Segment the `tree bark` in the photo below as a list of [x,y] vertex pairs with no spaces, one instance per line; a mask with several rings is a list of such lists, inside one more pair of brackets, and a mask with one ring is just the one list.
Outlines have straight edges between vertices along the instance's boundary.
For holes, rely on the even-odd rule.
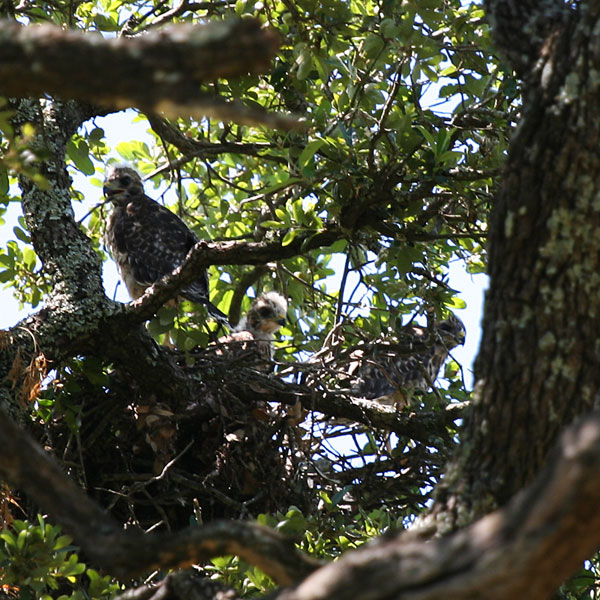
[[99,105],[114,111],[130,107],[171,116],[185,115],[206,116],[252,124],[263,123],[273,127],[289,128],[299,124],[295,118],[233,103],[201,93],[200,86],[216,79],[261,72],[268,68],[280,42],[278,35],[271,30],[263,29],[258,21],[251,19],[210,22],[204,25],[172,25],[135,38],[103,38],[99,35],[86,34],[49,25],[23,26],[13,21],[0,21],[0,90],[3,95],[15,97],[42,96],[46,93],[63,98],[70,98]]
[[[469,415],[458,453],[439,492],[433,514],[442,530],[459,527],[500,506],[532,480],[563,427],[597,406],[600,383],[597,342],[600,332],[600,280],[598,272],[600,214],[598,198],[600,191],[600,158],[597,150],[600,139],[600,86],[595,74],[600,62],[600,52],[594,32],[598,24],[598,12],[593,3],[580,3],[575,11],[561,2],[517,3],[500,1],[487,3],[501,48],[511,57],[520,52],[520,68],[530,69],[525,84],[522,120],[511,144],[501,189],[494,206],[490,224],[489,261],[490,287],[486,300],[482,342],[476,365],[476,388],[474,406]],[[527,23],[535,23],[534,29],[547,37],[531,40],[526,34]],[[526,13],[519,19],[511,18],[522,11]]]
[[544,600],[588,556],[600,546],[600,480],[596,475],[600,465],[600,414],[589,417],[568,429],[533,483],[513,499],[506,508],[499,510],[461,531],[433,541],[424,541],[408,534],[384,537],[325,566],[305,556],[277,534],[263,527],[237,522],[217,522],[171,534],[124,530],[80,490],[36,444],[0,412],[0,473],[14,485],[22,488],[70,533],[93,563],[117,576],[126,577],[160,568],[170,568],[198,563],[220,555],[235,554],[269,574],[280,585],[298,584],[294,587],[279,591],[268,597],[279,600],[382,600],[392,597],[410,600],[438,600],[529,598],[533,600]]
[[[600,464],[600,421],[595,417],[571,429],[554,455],[550,451],[564,426],[598,405],[600,374],[598,367],[600,220],[600,108],[600,45],[596,42],[599,17],[597,2],[579,3],[575,10],[561,2],[488,1],[499,44],[526,79],[522,124],[512,143],[503,185],[490,222],[490,282],[477,375],[476,405],[468,417],[457,456],[448,471],[432,513],[438,533],[465,527],[461,531],[427,543],[404,537],[382,540],[311,574],[295,588],[277,592],[274,597],[289,600],[360,598],[546,598],[598,545],[600,487],[595,474]],[[15,395],[9,375],[19,360],[31,365],[39,352],[58,360],[77,351],[96,353],[133,371],[143,370],[148,391],[163,390],[182,401],[192,397],[198,383],[167,351],[158,348],[140,324],[209,262],[259,264],[276,256],[290,256],[340,238],[340,231],[330,226],[310,239],[297,238],[285,248],[278,242],[246,244],[198,245],[183,268],[154,287],[137,303],[125,309],[102,294],[98,259],[74,223],[66,190],[69,184],[62,160],[47,163],[44,173],[51,187],[44,193],[23,178],[25,215],[35,248],[55,282],[45,309],[3,337],[0,349],[3,400]],[[226,543],[219,544],[217,532],[143,538],[117,530],[97,509],[81,503],[81,512],[71,511],[51,482],[62,481],[56,465],[38,473],[22,460],[28,454],[5,418],[0,467],[7,478],[46,505],[85,545],[88,521],[109,541],[118,549],[107,564],[99,551],[93,558],[119,574],[151,567],[183,565],[223,552],[235,552],[266,569],[284,585],[303,578],[313,568],[265,534],[270,543],[256,551],[257,538],[249,535],[249,547],[239,546],[240,530],[231,525]],[[57,113],[23,102],[20,117],[43,123],[44,142],[64,156],[65,132],[74,131],[84,114],[67,104]],[[72,501],[84,503],[71,488],[63,488]],[[471,523],[500,505],[506,508]],[[134,548],[144,545],[144,555],[135,556]],[[40,461],[48,457],[27,447]],[[327,412],[337,410],[334,396]],[[364,407],[358,406],[353,414],[363,414]],[[158,98],[147,102],[155,110]]]

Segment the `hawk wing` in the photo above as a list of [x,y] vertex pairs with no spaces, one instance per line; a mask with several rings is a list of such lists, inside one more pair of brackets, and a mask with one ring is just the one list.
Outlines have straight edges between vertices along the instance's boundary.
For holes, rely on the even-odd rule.
[[[354,356],[355,364],[354,372],[358,377],[358,382],[354,388],[357,393],[365,398],[372,399],[397,395],[405,396],[415,390],[426,391],[433,383],[437,377],[440,368],[448,356],[448,351],[454,344],[448,346],[439,340],[431,340],[427,330],[418,326],[413,326],[409,329],[407,338],[402,340],[404,345],[410,347],[412,342],[421,348],[413,354],[398,353],[392,343],[382,343],[375,346],[368,356],[364,350],[360,350],[360,355]],[[422,344],[429,344],[425,348]]]
[[[196,243],[198,239],[178,216],[146,195],[141,194],[129,199],[126,204],[116,207],[111,215],[107,229],[106,242],[113,257],[117,263],[122,276],[132,297],[137,298],[141,296],[145,289],[183,264],[189,251]],[[181,296],[193,302],[205,304],[211,315],[227,324],[227,317],[208,300],[208,292],[209,286],[207,273],[203,270],[197,279],[180,291]]]
[[[113,205],[114,209],[110,216],[105,236],[105,240],[133,299],[142,295],[146,288],[184,263],[188,252],[198,240],[181,219],[146,195],[143,190],[143,184],[140,174],[127,166],[114,166],[107,169],[103,189],[105,196]],[[204,269],[199,274],[196,280],[181,290],[180,294],[191,301],[204,304],[211,315],[228,325],[226,316],[208,300],[208,275]]]
[[[137,284],[147,287],[173,271],[183,263],[188,252],[198,239],[175,214],[153,200],[145,196],[140,196],[131,200],[124,206],[116,208],[111,216],[111,221],[107,230],[107,242],[120,267],[129,271]],[[205,285],[205,277],[200,281]]]

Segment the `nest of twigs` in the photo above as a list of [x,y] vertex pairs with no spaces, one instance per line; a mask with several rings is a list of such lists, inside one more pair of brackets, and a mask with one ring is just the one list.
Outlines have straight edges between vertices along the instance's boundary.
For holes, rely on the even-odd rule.
[[70,402],[78,406],[77,428],[57,401],[54,414],[36,435],[86,491],[122,523],[148,530],[158,528],[176,530],[195,522],[224,518],[252,518],[261,513],[286,512],[292,504],[308,515],[322,512],[322,491],[335,498],[339,510],[352,512],[384,505],[405,515],[416,512],[428,498],[428,490],[436,481],[447,454],[401,437],[391,439],[388,431],[349,419],[342,419],[311,409],[310,394],[315,391],[316,381],[327,382],[331,377],[331,367],[286,365],[287,371],[269,372],[274,365],[249,361],[244,356],[231,358],[198,349],[190,355],[171,351],[194,384],[195,400],[181,405],[167,404],[153,394],[142,393],[132,377],[114,370],[110,375],[110,384],[102,389],[81,377],[76,394],[70,391]]

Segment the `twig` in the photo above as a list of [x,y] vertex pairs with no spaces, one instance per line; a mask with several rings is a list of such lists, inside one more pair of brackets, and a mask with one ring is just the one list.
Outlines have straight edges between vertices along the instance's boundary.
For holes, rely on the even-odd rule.
[[144,534],[134,530],[124,530],[77,486],[48,455],[0,409],[0,473],[12,484],[22,489],[65,528],[73,537],[93,563],[119,577],[126,577],[160,568],[175,568],[203,562],[215,556],[234,554],[259,567],[281,585],[288,585],[300,580],[320,566],[319,562],[309,558],[298,550],[289,542],[268,528],[249,523],[235,522],[214,522],[200,528],[189,528],[175,534],[156,533]]

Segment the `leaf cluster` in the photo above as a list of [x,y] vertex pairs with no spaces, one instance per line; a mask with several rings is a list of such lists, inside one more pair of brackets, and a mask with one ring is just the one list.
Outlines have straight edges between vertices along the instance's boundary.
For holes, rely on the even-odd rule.
[[102,576],[96,571],[87,567],[79,558],[69,536],[61,535],[60,527],[51,525],[39,514],[37,523],[18,520],[13,521],[11,527],[3,529],[0,533],[0,584],[4,590],[13,590],[23,599],[36,598],[43,600],[54,598],[61,600],[77,600],[106,598],[114,595],[121,587],[117,584],[112,582],[108,576]]
[[[493,51],[481,8],[476,3],[368,0],[230,1],[180,4],[172,9],[167,2],[97,0],[89,2],[19,3],[14,17],[25,23],[50,22],[97,35],[135,37],[163,24],[252,15],[281,35],[282,47],[269,73],[207,83],[198,92],[225,100],[301,115],[306,127],[289,132],[182,116],[168,121],[158,115],[129,112],[123,135],[114,143],[109,119],[91,118],[67,141],[65,159],[73,181],[69,191],[77,219],[99,255],[110,265],[102,240],[108,209],[100,199],[103,165],[118,158],[134,165],[146,180],[146,192],[178,214],[202,241],[276,242],[283,249],[305,239],[297,255],[261,264],[210,267],[211,299],[236,323],[259,293],[276,288],[290,300],[290,310],[275,357],[288,382],[305,383],[314,358],[332,347],[332,332],[339,332],[341,353],[360,342],[398,334],[409,321],[433,315],[438,319],[465,305],[448,281],[452,261],[464,261],[471,273],[485,271],[487,220],[509,136],[520,109],[518,84]],[[194,500],[201,498],[206,516],[252,516],[296,538],[302,548],[329,559],[387,529],[408,525],[426,506],[457,432],[455,423],[419,442],[361,423],[338,421],[316,411],[302,412],[303,425],[294,429],[288,407],[244,404],[215,367],[206,368],[199,395],[212,412],[204,422],[195,412],[199,407],[164,407],[161,397],[148,397],[119,365],[93,353],[58,364],[31,413],[38,432],[83,482],[89,475],[99,495],[124,522],[145,527],[186,523]],[[35,145],[36,131],[31,124],[13,127],[14,106],[0,104],[0,219],[18,199],[18,177],[30,177],[43,189],[39,168],[47,157]],[[36,593],[47,593],[57,578],[81,577],[86,569],[46,525],[22,525],[20,532],[5,531],[6,564],[18,570],[36,549],[51,562],[40,564]],[[23,220],[15,218],[0,248],[0,279],[24,306],[35,307],[54,289],[36,254]],[[191,372],[200,362],[199,351],[218,335],[200,307],[185,303],[161,308],[147,328],[161,342],[167,333],[177,348],[171,359]],[[441,412],[449,404],[469,400],[458,365],[450,361],[445,370],[446,387],[413,397],[410,412]],[[249,594],[269,589],[267,577],[237,559],[218,559],[209,567]],[[337,370],[313,375],[314,389],[344,394],[352,390]],[[152,452],[161,444],[167,459],[177,462],[164,480],[152,469]],[[339,233],[329,247],[313,249],[308,243],[328,228]],[[171,432],[177,430],[177,448],[169,447]],[[45,111],[52,99],[39,99],[39,111]],[[22,530],[32,539],[18,548]],[[153,430],[142,423],[150,413]]]

